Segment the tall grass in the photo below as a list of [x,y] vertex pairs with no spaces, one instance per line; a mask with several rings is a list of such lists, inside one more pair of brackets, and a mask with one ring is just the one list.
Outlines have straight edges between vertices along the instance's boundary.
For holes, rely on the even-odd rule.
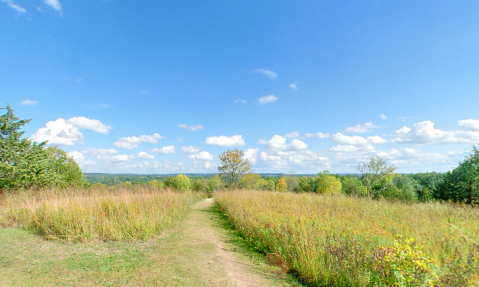
[[223,191],[214,194],[222,212],[228,216],[233,224],[258,251],[275,254],[287,260],[293,270],[308,284],[320,286],[479,286],[479,209],[471,207],[432,203],[411,205],[405,204],[373,201],[352,197],[253,191]]
[[195,195],[191,192],[178,192],[140,187],[130,189],[114,187],[113,188],[75,189],[47,189],[36,191],[24,191],[4,195],[3,203],[4,215],[3,224],[17,225],[42,235],[50,239],[57,239],[69,242],[85,242],[93,240],[108,241],[121,241],[144,240],[158,234],[175,224],[185,212],[190,202],[194,201]]

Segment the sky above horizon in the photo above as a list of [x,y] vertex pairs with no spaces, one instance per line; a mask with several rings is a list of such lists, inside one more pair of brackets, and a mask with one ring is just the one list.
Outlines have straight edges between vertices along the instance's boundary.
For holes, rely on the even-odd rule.
[[468,155],[479,139],[479,1],[367,1],[226,1],[0,0],[0,107],[10,104],[21,119],[34,119],[25,128],[26,136],[37,141],[46,141],[67,151],[86,172],[161,174],[180,173],[216,173],[219,162],[218,155],[229,149],[241,148],[257,173],[315,173],[326,170],[336,173],[355,173],[357,164],[375,156],[385,157],[401,173],[450,170]]

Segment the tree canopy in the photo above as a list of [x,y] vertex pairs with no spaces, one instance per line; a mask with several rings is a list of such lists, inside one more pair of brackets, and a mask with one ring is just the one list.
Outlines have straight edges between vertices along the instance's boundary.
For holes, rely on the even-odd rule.
[[241,179],[246,173],[250,172],[252,166],[248,159],[244,159],[244,151],[237,149],[232,150],[228,150],[224,152],[219,156],[221,163],[218,167],[218,170],[221,176],[225,178],[227,182],[229,187],[234,188],[238,187]]
[[58,186],[64,187],[74,185],[80,185],[84,183],[84,178],[80,168],[76,162],[64,151],[56,147],[46,147],[46,142],[38,143],[23,137],[24,131],[21,130],[23,126],[32,120],[21,120],[14,115],[14,111],[8,104],[7,107],[1,109],[7,112],[0,116],[0,190],[22,188]]

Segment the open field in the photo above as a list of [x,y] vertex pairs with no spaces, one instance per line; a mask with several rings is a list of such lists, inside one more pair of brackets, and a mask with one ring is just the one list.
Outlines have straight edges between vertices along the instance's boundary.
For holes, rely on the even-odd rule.
[[[44,190],[33,193],[22,193],[5,196],[1,199],[2,225],[0,232],[0,286],[299,286],[294,279],[286,276],[279,267],[265,264],[261,257],[251,257],[247,250],[237,245],[232,230],[225,229],[216,209],[214,200],[203,200],[200,195],[190,192],[176,192],[145,188],[133,189],[121,189],[116,188],[101,190]],[[89,220],[90,216],[100,219],[97,227]],[[111,203],[106,209],[104,201]],[[108,232],[101,226],[109,226]],[[148,227],[155,224],[156,228]]]
[[413,205],[375,201],[351,197],[238,190],[238,191],[217,192],[215,196],[222,212],[228,216],[233,224],[257,250],[287,262],[292,270],[305,282],[312,285],[345,286],[389,286],[393,285],[406,286],[438,285],[443,286],[477,286],[479,282],[479,209],[466,206],[457,206],[446,204],[417,204]]
[[28,191],[5,195],[3,206],[4,212],[2,221],[7,225],[19,226],[44,236],[49,239],[57,239],[68,242],[85,242],[93,240],[106,241],[119,241],[144,240],[159,234],[164,230],[173,226],[185,213],[189,204],[197,199],[193,192],[177,192],[145,188],[129,189],[114,187],[102,189],[49,189],[32,192]]

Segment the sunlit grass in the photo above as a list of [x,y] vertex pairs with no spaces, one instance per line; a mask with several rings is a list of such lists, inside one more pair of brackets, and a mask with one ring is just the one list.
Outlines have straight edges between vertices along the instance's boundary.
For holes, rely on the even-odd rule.
[[479,282],[479,224],[479,209],[466,206],[456,206],[436,203],[411,205],[398,203],[381,202],[351,197],[252,191],[228,191],[215,193],[215,197],[221,209],[230,219],[234,225],[258,251],[277,254],[285,258],[304,281],[312,285],[357,286],[392,285],[415,286],[427,285],[458,286],[476,286]]
[[2,204],[4,212],[2,221],[4,225],[16,225],[44,236],[49,239],[57,239],[69,242],[85,242],[93,240],[108,241],[121,241],[144,240],[159,234],[166,229],[172,227],[184,214],[188,206],[195,198],[194,192],[178,192],[140,187],[132,189],[113,187],[111,188],[81,189],[53,189],[34,191],[24,191],[6,194]]

